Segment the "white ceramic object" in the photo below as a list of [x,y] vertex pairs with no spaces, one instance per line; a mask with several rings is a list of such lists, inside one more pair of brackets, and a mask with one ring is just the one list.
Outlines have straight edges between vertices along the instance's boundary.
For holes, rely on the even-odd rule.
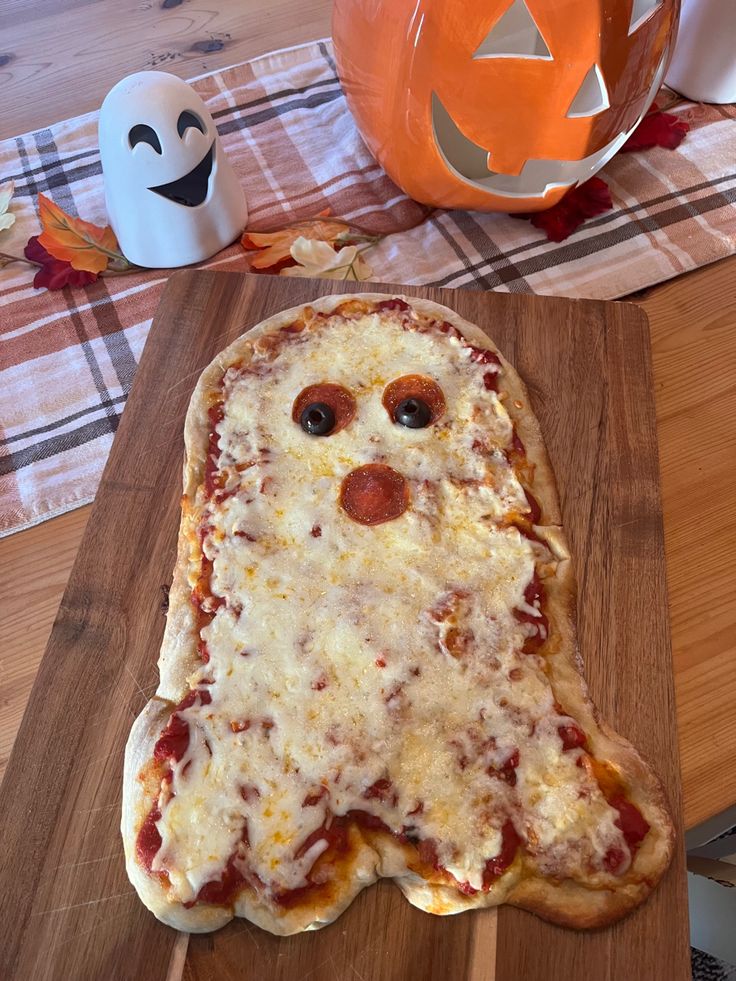
[[691,100],[712,103],[725,103],[736,102],[736,0],[682,0],[679,29],[672,59],[665,80],[667,85]]
[[128,76],[115,85],[102,104],[99,119],[99,141],[108,216],[123,253],[134,264],[158,268],[177,267],[204,260],[234,241],[246,226],[247,208],[243,191],[222,149],[212,117],[190,85],[170,73],[147,71]]

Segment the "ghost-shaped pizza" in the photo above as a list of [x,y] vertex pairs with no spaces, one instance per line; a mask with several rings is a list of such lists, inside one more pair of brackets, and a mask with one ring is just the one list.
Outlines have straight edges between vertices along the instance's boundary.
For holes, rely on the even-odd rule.
[[319,927],[334,920],[360,890],[382,876],[393,877],[412,905],[439,915],[508,902],[570,927],[609,924],[643,901],[659,880],[672,854],[673,831],[659,783],[632,747],[597,718],[576,661],[573,581],[552,474],[523,383],[484,333],[445,308],[422,300],[367,294],[324,298],[270,319],[233,343],[202,373],[187,416],[183,506],[178,554],[161,657],[159,691],[133,726],[126,754],[122,827],[129,875],[144,903],[164,922],[188,932],[216,929],[237,914],[278,935]]

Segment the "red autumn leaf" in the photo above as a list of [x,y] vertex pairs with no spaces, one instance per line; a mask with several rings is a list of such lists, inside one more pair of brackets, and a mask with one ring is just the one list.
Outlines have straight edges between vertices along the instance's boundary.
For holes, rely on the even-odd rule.
[[99,274],[73,268],[70,262],[54,258],[39,242],[39,236],[32,236],[25,247],[24,254],[31,262],[40,263],[41,267],[34,277],[33,284],[35,288],[46,288],[50,290],[59,290],[67,286],[82,286],[87,285],[97,280]]
[[599,177],[593,177],[582,184],[573,188],[555,205],[545,211],[529,214],[514,215],[514,217],[530,220],[533,226],[545,232],[549,241],[560,242],[568,238],[585,220],[609,210],[613,207],[608,185]]
[[690,129],[689,124],[676,115],[661,111],[655,102],[643,118],[639,125],[619,151],[623,153],[651,148],[657,146],[669,149],[675,149],[682,141]]

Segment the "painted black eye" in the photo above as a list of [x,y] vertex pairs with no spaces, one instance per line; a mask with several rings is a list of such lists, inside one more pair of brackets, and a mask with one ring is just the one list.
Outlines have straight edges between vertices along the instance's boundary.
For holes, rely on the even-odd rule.
[[398,404],[394,413],[394,421],[399,424],[408,428],[414,429],[425,428],[431,420],[432,413],[430,407],[421,399],[414,397],[405,399]]
[[131,150],[139,143],[143,142],[149,144],[160,156],[162,152],[161,145],[158,136],[154,129],[150,126],[145,124],[137,124],[130,129],[128,138]]
[[320,436],[328,435],[333,429],[335,425],[335,414],[332,408],[328,404],[321,402],[313,402],[306,406],[302,412],[300,418],[300,424],[303,430],[308,434]]
[[192,111],[184,110],[180,115],[177,122],[177,132],[182,139],[187,128],[194,127],[204,134],[205,130],[204,124]]

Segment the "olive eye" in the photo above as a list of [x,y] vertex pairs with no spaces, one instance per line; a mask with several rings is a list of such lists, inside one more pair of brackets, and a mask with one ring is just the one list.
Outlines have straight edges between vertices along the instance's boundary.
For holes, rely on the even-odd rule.
[[299,424],[302,430],[309,435],[328,436],[338,432],[351,422],[356,412],[356,402],[351,392],[342,386],[333,383],[324,382],[304,388],[294,401],[292,409],[292,420]]
[[383,394],[382,402],[392,422],[409,429],[423,429],[433,424],[444,414],[446,407],[444,395],[438,383],[428,376],[420,375],[404,375],[387,384]]
[[412,397],[403,400],[399,403],[394,411],[393,416],[395,422],[408,428],[415,429],[425,428],[430,423],[432,414],[430,409],[426,402],[419,398]]
[[144,124],[137,124],[130,129],[128,136],[129,144],[132,150],[138,143],[144,142],[149,144],[160,156],[162,152],[160,142],[157,134],[151,126]]
[[335,423],[335,414],[331,407],[325,403],[321,402],[313,402],[306,406],[301,413],[300,418],[300,424],[302,429],[307,433],[313,435],[322,436],[327,435],[334,429]]
[[184,110],[180,115],[177,122],[177,133],[182,139],[187,128],[193,127],[204,133],[205,129],[201,120],[192,112],[188,110]]

